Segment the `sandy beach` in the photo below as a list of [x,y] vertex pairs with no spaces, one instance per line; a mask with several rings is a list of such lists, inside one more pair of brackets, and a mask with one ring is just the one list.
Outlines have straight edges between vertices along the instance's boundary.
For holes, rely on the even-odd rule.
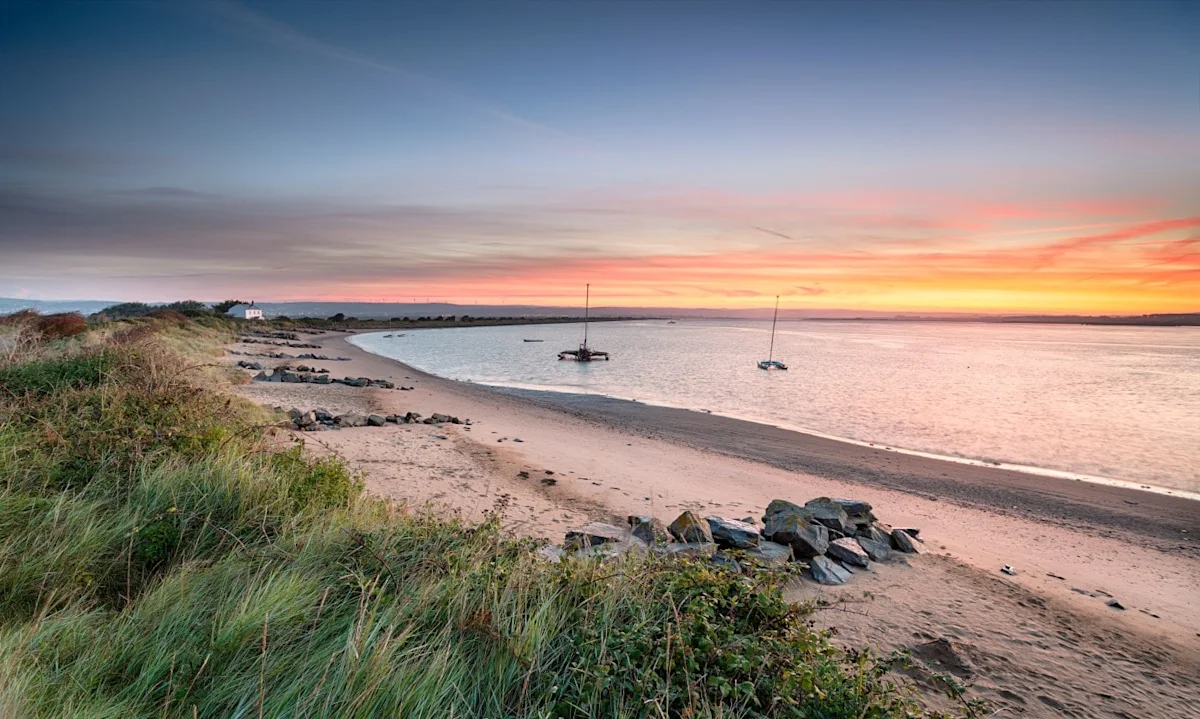
[[[1194,717],[1200,697],[1200,503],[1181,498],[905,455],[704,414],[604,399],[492,390],[433,377],[349,345],[341,333],[306,338],[322,347],[314,352],[351,359],[316,363],[334,375],[387,379],[412,391],[332,385],[251,383],[235,391],[263,405],[347,412],[449,414],[472,421],[470,425],[396,425],[296,434],[313,452],[335,452],[366,473],[369,491],[416,506],[429,504],[473,520],[497,510],[511,532],[561,541],[564,530],[589,519],[623,522],[628,514],[653,514],[668,522],[684,509],[733,517],[758,516],[774,497],[801,502],[817,496],[853,497],[871,502],[882,522],[920,528],[923,553],[856,573],[850,584],[833,589],[802,581],[794,589],[795,598],[853,599],[853,604],[816,614],[848,646],[910,649],[917,661],[912,676],[928,683],[930,672],[948,672],[975,685],[971,693],[992,701],[999,717]],[[244,353],[284,349],[245,343],[234,348]],[[236,356],[271,367],[284,361]],[[998,573],[1005,564],[1017,568],[1016,577]],[[1111,597],[1125,609],[1106,606]]]

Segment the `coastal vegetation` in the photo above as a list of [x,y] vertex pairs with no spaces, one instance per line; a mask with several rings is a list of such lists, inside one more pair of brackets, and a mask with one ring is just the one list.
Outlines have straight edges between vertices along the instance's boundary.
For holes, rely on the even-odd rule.
[[0,327],[0,631],[0,715],[19,717],[722,717],[869,718],[926,716],[892,672],[900,658],[842,651],[810,623],[812,609],[783,600],[788,570],[733,571],[690,559],[543,560],[532,541],[505,536],[496,517],[475,525],[366,496],[361,480],[335,458],[312,458],[275,428],[287,421],[219,389],[244,377],[216,360],[241,323],[211,315],[178,316],[95,323],[88,331],[61,338],[36,331],[29,317]]

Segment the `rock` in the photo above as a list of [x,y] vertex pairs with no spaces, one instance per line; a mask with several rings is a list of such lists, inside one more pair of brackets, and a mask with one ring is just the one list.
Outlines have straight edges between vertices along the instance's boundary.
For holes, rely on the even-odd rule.
[[405,423],[413,423],[417,422],[421,419],[422,415],[411,411],[406,413],[404,420]]
[[351,413],[339,415],[334,418],[335,423],[342,427],[359,427],[366,426],[367,418],[362,415]]
[[305,427],[313,426],[318,424],[318,420],[315,412],[310,410],[311,411],[306,412],[297,420],[299,425]]
[[288,414],[289,418],[293,419],[297,419],[301,418],[305,413],[294,407],[288,410]]
[[397,423],[400,421],[400,417],[396,415],[392,414],[393,415],[387,415],[385,419],[387,423]]
[[714,516],[704,518],[710,529],[713,540],[718,546],[724,549],[747,549],[757,545],[760,540],[758,528],[754,525],[737,520]]
[[564,540],[564,547],[571,549],[593,546],[610,542],[619,542],[630,535],[628,531],[612,525],[598,522],[592,522],[566,532]]
[[517,477],[523,479],[527,479],[531,477],[528,471],[522,470],[517,473]]
[[748,524],[755,524],[755,521],[753,517],[752,517],[746,516],[748,517],[744,517],[739,520]]
[[777,567],[782,566],[792,559],[793,553],[790,546],[784,545],[769,541],[763,540],[755,547],[745,550],[744,555],[747,561],[765,567]]
[[869,566],[869,556],[854,538],[845,537],[831,541],[826,554],[852,566],[865,567]]
[[429,418],[432,422],[437,424],[449,422],[452,418],[448,415],[439,413],[433,413]]
[[576,555],[582,557],[592,557],[605,558],[622,556],[628,554],[644,555],[647,551],[647,545],[639,539],[629,536],[621,540],[581,548],[576,551]]
[[870,560],[880,562],[888,560],[890,556],[890,547],[886,540],[882,542],[866,537],[860,537],[855,538],[859,545],[866,554]]
[[328,422],[333,420],[333,416],[326,410],[322,408],[318,408],[313,411],[315,416],[318,421],[323,422]]
[[742,568],[739,562],[732,557],[718,550],[712,555],[711,560],[714,565],[724,568],[737,573],[742,573]]
[[388,389],[394,389],[395,385],[391,382],[384,380],[380,380],[372,380],[368,383],[372,386]]
[[814,580],[823,585],[842,585],[850,578],[850,572],[825,556],[816,556],[809,561],[809,570]]
[[763,525],[768,524],[771,517],[781,514],[805,513],[806,516],[809,516],[802,507],[786,500],[775,499],[771,501],[766,509],[762,518]]
[[803,507],[810,511],[814,520],[830,529],[835,530],[843,534],[853,531],[855,525],[850,521],[846,512],[836,501],[825,497],[809,500]]
[[1113,598],[1106,602],[1106,606],[1116,609],[1120,610],[1124,610],[1125,608],[1117,599]]
[[371,414],[365,419],[368,426],[380,427],[385,425],[387,420],[384,416],[376,414]]
[[301,376],[288,370],[285,370],[280,373],[280,381],[286,383],[301,383],[304,381]]
[[999,570],[1003,573],[1010,576],[1016,576],[1018,573],[1018,571],[1010,565],[1005,565]]
[[366,378],[357,378],[345,377],[341,382],[347,386],[360,387],[364,387],[369,384],[370,380]]
[[328,375],[317,375],[312,378],[311,382],[317,384],[321,384],[325,385],[333,383],[331,379]]
[[843,509],[851,523],[857,527],[862,527],[869,526],[875,519],[871,511],[872,507],[869,503],[859,500],[835,498],[831,500]]
[[559,563],[566,554],[563,549],[555,545],[545,545],[537,550],[535,553],[538,557],[555,564]]
[[270,381],[270,376],[265,373],[261,371],[253,377],[253,381]]
[[919,535],[921,530],[918,528],[901,528],[901,530],[905,532],[911,536],[911,537],[919,539]]
[[912,538],[908,533],[901,529],[893,529],[890,535],[890,543],[892,548],[905,553],[917,553],[918,550]]
[[713,536],[707,521],[699,517],[691,511],[685,511],[668,526],[668,530],[675,539],[683,543],[709,543],[713,541]]
[[544,486],[554,486],[557,484],[557,480],[553,478],[541,478],[540,483]]
[[890,547],[890,530],[884,528],[875,522],[865,527],[860,527],[856,532],[856,536],[863,537]]
[[627,520],[631,528],[632,534],[648,544],[652,545],[671,542],[671,537],[665,525],[655,517],[647,516],[629,516]]
[[809,522],[810,514],[804,509],[793,505],[796,511],[781,511],[765,516],[765,526],[762,532],[763,536],[776,543],[789,545],[796,557],[805,559],[824,554],[828,546],[829,540],[828,529],[823,525]]
[[690,542],[688,543],[669,543],[652,547],[651,551],[657,554],[681,557],[708,557],[714,555],[717,549],[717,544],[710,542]]

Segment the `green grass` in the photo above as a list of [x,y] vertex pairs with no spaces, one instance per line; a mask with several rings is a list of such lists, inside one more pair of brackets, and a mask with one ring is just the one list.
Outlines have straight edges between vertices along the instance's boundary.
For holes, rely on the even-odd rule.
[[785,573],[736,574],[704,562],[657,559],[544,562],[529,541],[503,536],[496,518],[475,526],[400,510],[363,494],[361,481],[335,459],[314,460],[265,436],[262,410],[202,386],[222,374],[205,367],[228,326],[182,327],[158,324],[151,333],[106,328],[90,338],[15,358],[0,370],[6,392],[0,392],[0,715],[20,717],[790,717],[829,718],[922,716],[907,692],[889,683],[889,662],[865,654],[847,655],[811,626],[805,610],[782,600]]

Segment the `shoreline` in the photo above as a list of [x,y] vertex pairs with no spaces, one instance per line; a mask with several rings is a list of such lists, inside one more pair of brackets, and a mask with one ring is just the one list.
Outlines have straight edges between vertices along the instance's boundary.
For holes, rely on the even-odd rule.
[[[776,498],[802,503],[815,496],[850,497],[871,503],[878,518],[892,526],[920,528],[921,552],[859,569],[844,587],[824,587],[799,579],[787,588],[789,601],[848,602],[854,610],[820,612],[814,621],[836,631],[844,647],[940,653],[930,668],[961,660],[975,685],[972,693],[1036,719],[1062,716],[1064,706],[1078,717],[1108,717],[1118,708],[1128,716],[1173,719],[1200,700],[1191,678],[1200,669],[1200,548],[1195,533],[1171,533],[1180,523],[1197,524],[1196,503],[1180,498],[902,455],[718,416],[588,396],[548,397],[540,392],[519,393],[437,377],[353,345],[340,333],[313,338],[326,353],[349,358],[326,366],[336,375],[386,379],[410,391],[332,385],[249,382],[233,391],[265,406],[324,408],[331,412],[448,414],[464,419],[463,425],[404,424],[289,435],[316,454],[335,453],[365,478],[367,491],[406,507],[474,521],[497,515],[506,533],[561,542],[565,532],[592,520],[623,524],[628,515],[653,515],[667,522],[686,509],[703,516],[756,517]],[[1067,502],[1046,487],[1071,493]],[[1017,569],[1013,576],[999,572],[1007,564]],[[986,483],[1002,477],[999,489]]]
[[1165,551],[1183,551],[1200,559],[1200,504],[1183,490],[1147,490],[1122,481],[1094,482],[1075,477],[1049,476],[976,461],[962,461],[822,435],[719,414],[592,394],[514,388],[445,378],[366,349],[350,341],[358,332],[340,336],[341,344],[400,367],[417,376],[463,392],[505,397],[543,409],[561,412],[592,423],[629,430],[633,433],[795,472],[909,493],[923,498],[941,500],[975,508],[1092,528],[1101,532],[1117,530],[1152,539]]

